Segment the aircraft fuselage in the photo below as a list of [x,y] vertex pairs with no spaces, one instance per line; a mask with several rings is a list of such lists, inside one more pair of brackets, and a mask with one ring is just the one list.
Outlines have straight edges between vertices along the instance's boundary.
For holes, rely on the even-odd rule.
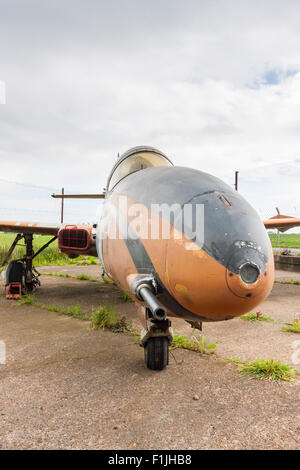
[[[102,217],[98,227],[98,252],[106,272],[122,290],[132,295],[132,284],[135,278],[152,276],[157,286],[157,298],[166,309],[169,315],[192,321],[215,321],[231,319],[252,310],[266,298],[272,288],[274,276],[274,266],[272,250],[268,235],[258,214],[242,196],[221,180],[209,174],[190,168],[170,166],[158,166],[136,171],[124,177],[106,195]],[[193,216],[185,217],[187,205],[194,215],[200,207],[202,222],[191,228]],[[163,216],[168,207],[174,208],[173,218]],[[153,238],[153,225],[156,230]]]

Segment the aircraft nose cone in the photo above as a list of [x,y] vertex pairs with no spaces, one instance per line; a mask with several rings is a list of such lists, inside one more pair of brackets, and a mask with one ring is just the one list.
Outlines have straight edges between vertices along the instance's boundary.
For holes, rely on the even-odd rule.
[[227,260],[226,265],[227,269],[237,274],[239,274],[245,283],[250,284],[256,281],[259,275],[265,270],[268,260],[269,253],[262,249],[260,245],[252,241],[236,241],[228,248],[226,255]]
[[[226,267],[226,279],[228,287],[232,293],[239,297],[246,298],[253,298],[260,297],[262,293],[273,281],[273,274],[272,267],[273,259],[268,259],[264,251],[261,247],[253,242],[238,241],[234,243],[230,250]],[[270,249],[271,255],[272,258],[272,253]]]
[[196,243],[191,243],[185,238],[181,240],[175,238],[168,241],[167,258],[166,266],[169,289],[178,302],[187,309],[205,318],[219,320],[233,318],[249,311],[257,306],[268,294],[273,284],[274,272],[272,251],[270,247],[267,257],[267,251],[259,243],[252,241],[236,241],[223,245],[223,252],[218,253],[221,263],[203,249],[199,248]]

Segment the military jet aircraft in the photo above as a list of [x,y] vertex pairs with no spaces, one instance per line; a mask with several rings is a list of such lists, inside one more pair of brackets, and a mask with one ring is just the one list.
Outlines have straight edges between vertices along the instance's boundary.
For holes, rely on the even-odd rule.
[[[145,354],[145,362],[148,368],[155,370],[164,369],[168,362],[169,346],[173,337],[170,318],[175,317],[188,321],[192,326],[201,329],[202,322],[228,320],[252,310],[267,297],[273,285],[274,275],[273,251],[265,228],[276,228],[282,231],[300,225],[300,219],[279,214],[263,223],[256,212],[239,193],[214,176],[191,168],[174,166],[169,158],[159,150],[146,146],[139,146],[129,150],[118,158],[108,178],[107,186],[103,194],[67,195],[51,195],[62,198],[104,198],[102,217],[96,225],[41,225],[37,223],[0,221],[0,231],[18,233],[2,265],[7,264],[19,240],[24,239],[27,253],[23,259],[10,262],[6,270],[6,298],[17,298],[23,293],[33,292],[39,284],[38,274],[33,266],[34,258],[53,241],[57,239],[60,250],[71,257],[87,254],[99,257],[103,268],[103,273],[111,278],[118,287],[130,295],[135,302],[142,325],[141,341]],[[35,253],[32,246],[33,234],[46,234],[54,237]]]

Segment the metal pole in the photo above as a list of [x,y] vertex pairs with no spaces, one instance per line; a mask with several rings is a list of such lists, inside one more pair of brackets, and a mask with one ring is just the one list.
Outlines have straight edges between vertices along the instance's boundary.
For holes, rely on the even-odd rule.
[[[280,245],[280,232],[281,231],[277,230],[277,247],[281,246]],[[277,214],[280,215],[280,210],[277,206],[276,208]]]
[[237,171],[235,171],[235,183],[234,187],[235,185],[235,190],[238,191],[238,176],[239,172]]
[[[62,196],[61,207],[61,224],[63,224],[64,214],[64,199]],[[64,195],[64,188],[62,188],[62,195]]]
[[277,230],[277,247],[281,246],[280,245],[280,232],[281,231]]
[[26,270],[26,281],[25,279],[27,293],[28,292],[32,292],[33,290],[33,286],[32,279],[33,281],[32,266],[32,261],[34,253],[33,248],[33,235],[31,234],[25,234],[24,237],[25,238],[26,250],[25,264]]

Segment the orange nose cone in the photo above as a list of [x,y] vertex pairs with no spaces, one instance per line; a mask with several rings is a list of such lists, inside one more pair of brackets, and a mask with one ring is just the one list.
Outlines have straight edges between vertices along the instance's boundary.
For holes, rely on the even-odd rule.
[[166,270],[167,282],[170,292],[183,307],[200,316],[214,321],[229,319],[244,314],[259,305],[268,295],[272,287],[274,278],[274,265],[272,252],[267,266],[264,272],[258,275],[255,282],[245,282],[239,274],[232,273],[203,250],[183,239],[179,240],[169,240],[166,261]]
[[263,301],[264,299],[269,293],[272,288],[274,280],[274,268],[273,253],[271,249],[271,255],[267,267],[263,273],[259,274],[255,282],[246,282],[240,274],[236,274],[226,269],[226,280],[229,290],[236,296],[240,298],[246,298],[254,300],[255,299],[256,303],[254,307],[259,303]]

